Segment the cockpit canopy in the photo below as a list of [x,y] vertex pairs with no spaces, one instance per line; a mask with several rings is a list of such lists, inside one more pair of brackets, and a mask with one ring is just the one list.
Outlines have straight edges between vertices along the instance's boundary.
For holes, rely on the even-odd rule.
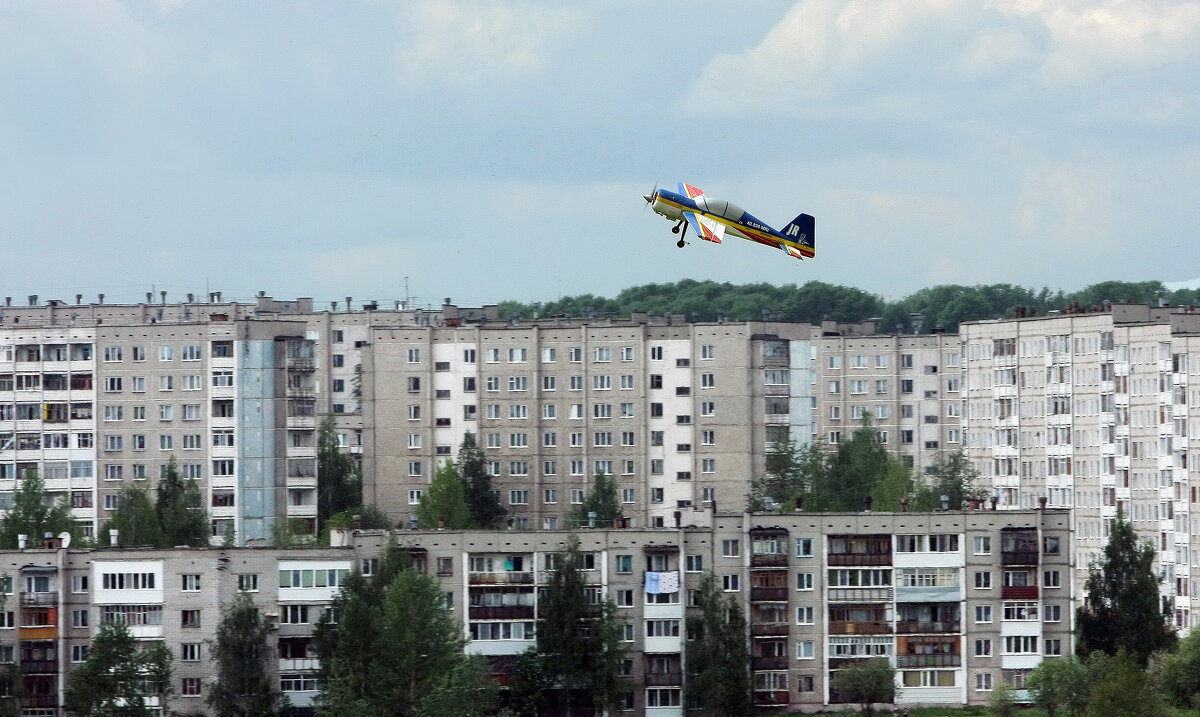
[[694,200],[701,209],[715,215],[720,216],[735,222],[740,220],[745,213],[743,209],[736,205],[721,199],[701,196]]

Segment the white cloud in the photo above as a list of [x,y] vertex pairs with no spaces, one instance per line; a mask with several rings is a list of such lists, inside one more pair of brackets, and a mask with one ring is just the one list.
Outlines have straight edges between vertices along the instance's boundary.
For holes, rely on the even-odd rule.
[[403,3],[398,13],[397,68],[400,81],[408,86],[429,86],[444,83],[474,87],[511,76],[524,76],[536,73],[545,67],[552,52],[579,19],[579,12],[560,7],[522,3],[495,3],[482,0],[424,0],[414,3]]

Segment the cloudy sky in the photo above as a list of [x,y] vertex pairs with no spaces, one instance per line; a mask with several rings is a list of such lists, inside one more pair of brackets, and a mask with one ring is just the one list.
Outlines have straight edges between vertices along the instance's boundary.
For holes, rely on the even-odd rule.
[[[932,283],[1004,283],[1071,288],[1106,279],[1184,281],[1200,275],[1196,238],[1200,206],[1200,3],[1142,0],[831,0],[526,2],[522,0],[368,0],[257,2],[248,0],[0,0],[0,231],[6,251],[2,295],[71,299],[76,292],[132,301],[153,287],[177,296],[207,287],[237,298],[262,290],[279,297],[394,299],[406,294],[434,303],[447,296],[464,305],[589,292],[610,295],[627,286],[685,278],[790,283],[818,279],[896,296]],[[643,210],[640,194],[684,179],[780,227],[802,210],[817,216],[818,258],[801,263],[746,241],[676,248],[667,221]]]

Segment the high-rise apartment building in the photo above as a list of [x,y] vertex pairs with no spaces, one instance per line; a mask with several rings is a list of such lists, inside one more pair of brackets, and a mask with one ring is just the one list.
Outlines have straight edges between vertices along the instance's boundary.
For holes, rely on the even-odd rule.
[[811,434],[810,327],[806,324],[751,322],[699,324],[640,314],[627,321],[554,318],[528,322],[446,321],[442,327],[371,327],[362,359],[365,497],[393,516],[411,516],[439,465],[454,458],[466,432],[475,434],[503,503],[518,528],[562,528],[571,509],[582,502],[597,473],[614,476],[624,514],[640,526],[670,525],[673,513],[715,503],[735,509],[744,506],[750,478],[762,473],[766,453],[774,443],[791,438],[804,445]]
[[1191,444],[1200,434],[1200,363],[1200,316],[1189,309],[1116,304],[1091,311],[1074,309],[1058,315],[966,323],[961,326],[968,454],[993,489],[1002,508],[1028,509],[1043,499],[1052,507],[1072,508],[1079,553],[1075,564],[1082,570],[1100,555],[1118,509],[1156,549],[1164,596],[1173,599],[1176,625],[1188,629],[1196,623],[1196,554],[1200,544],[1200,517],[1196,510],[1200,465]]

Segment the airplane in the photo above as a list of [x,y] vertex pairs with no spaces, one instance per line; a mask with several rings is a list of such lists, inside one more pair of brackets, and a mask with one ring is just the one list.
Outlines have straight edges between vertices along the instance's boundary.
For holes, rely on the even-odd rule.
[[[678,193],[655,187],[651,194],[643,195],[644,201],[658,214],[676,223],[671,232],[678,234],[690,225],[700,239],[720,244],[726,234],[776,248],[799,260],[815,257],[815,218],[803,212],[781,230],[776,230],[732,203],[704,195],[703,190],[680,181]],[[676,244],[682,249],[687,242],[681,237]]]

